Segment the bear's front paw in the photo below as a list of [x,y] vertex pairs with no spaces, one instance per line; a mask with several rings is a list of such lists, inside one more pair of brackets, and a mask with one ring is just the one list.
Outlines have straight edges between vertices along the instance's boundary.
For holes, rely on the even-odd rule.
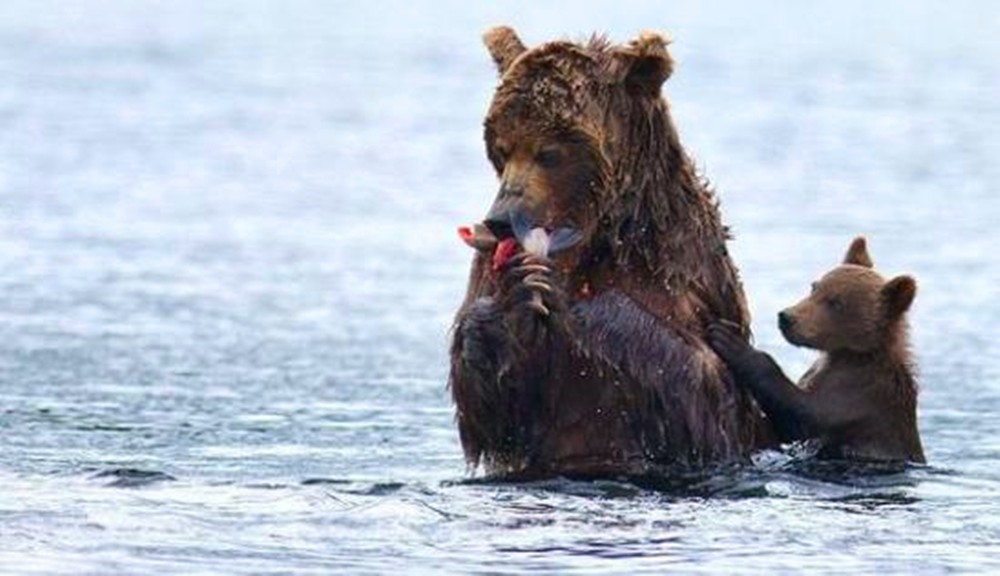
[[752,358],[757,352],[734,326],[720,322],[709,325],[707,336],[709,344],[718,355],[732,368],[745,367],[752,362]]
[[547,258],[524,252],[511,258],[503,273],[501,281],[501,290],[505,309],[518,315],[526,314],[538,320],[546,320],[562,312],[566,306],[564,293],[552,262]]

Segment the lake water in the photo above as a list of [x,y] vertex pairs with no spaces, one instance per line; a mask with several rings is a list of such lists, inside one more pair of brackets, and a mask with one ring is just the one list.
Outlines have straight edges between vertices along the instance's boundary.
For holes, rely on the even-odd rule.
[[[386,2],[9,1],[0,16],[0,517],[0,573],[429,573],[452,572],[659,573],[663,571],[903,573],[1000,570],[1000,260],[1000,109],[1000,8],[989,2],[777,2],[505,4]],[[881,270],[914,273],[921,285],[911,320],[921,375],[920,424],[930,466],[900,473],[862,476],[801,469],[779,454],[762,454],[754,468],[709,478],[680,490],[562,481],[524,485],[468,482],[446,389],[448,328],[464,289],[470,253],[455,237],[455,227],[482,217],[496,186],[481,145],[481,121],[496,78],[478,36],[488,25],[512,22],[528,43],[604,30],[620,42],[649,27],[672,33],[678,68],[665,87],[684,141],[718,190],[754,315],[758,343],[796,374],[812,357],[782,342],[773,317],[838,260],[853,234],[865,233]]]

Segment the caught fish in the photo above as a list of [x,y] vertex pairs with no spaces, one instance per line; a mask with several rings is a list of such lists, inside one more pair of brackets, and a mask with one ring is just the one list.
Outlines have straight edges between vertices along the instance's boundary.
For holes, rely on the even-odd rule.
[[495,235],[483,224],[479,223],[470,226],[462,226],[458,228],[458,233],[463,242],[475,249],[481,251],[493,251],[496,247],[498,241]]
[[[552,255],[573,246],[581,240],[582,234],[577,230],[565,227],[555,229],[551,233],[542,227],[534,227],[523,213],[514,213],[511,218],[512,228],[515,236],[525,252],[541,258],[547,258]],[[543,315],[548,317],[549,311],[542,301],[542,295],[538,292],[533,292],[530,306]]]
[[[491,254],[492,270],[498,272],[516,252],[519,246],[527,253],[540,258],[547,258],[576,244],[582,239],[582,234],[577,230],[567,227],[558,228],[550,232],[543,227],[533,226],[531,221],[522,213],[513,213],[510,220],[514,236],[500,240],[485,224],[478,223],[472,226],[463,226],[458,228],[458,233],[463,242],[480,252]],[[548,315],[548,311],[542,301],[540,293],[536,292],[532,295],[531,306],[544,315]]]
[[478,223],[471,226],[462,226],[458,228],[458,235],[463,242],[477,251],[491,254],[494,271],[500,268],[516,253],[518,245],[531,255],[545,258],[571,247],[580,241],[582,237],[579,231],[566,227],[558,228],[551,232],[542,227],[534,227],[524,214],[516,213],[510,218],[514,237],[501,240],[484,224]]
[[458,228],[458,233],[463,242],[477,251],[491,254],[492,270],[497,271],[517,252],[517,241],[513,238],[507,238],[500,241],[484,224],[478,223],[471,226],[463,226]]
[[531,222],[524,214],[519,212],[514,214],[511,219],[513,233],[524,250],[530,254],[544,258],[548,257],[573,246],[581,240],[582,234],[577,230],[566,227],[558,228],[550,232],[541,227],[533,227]]

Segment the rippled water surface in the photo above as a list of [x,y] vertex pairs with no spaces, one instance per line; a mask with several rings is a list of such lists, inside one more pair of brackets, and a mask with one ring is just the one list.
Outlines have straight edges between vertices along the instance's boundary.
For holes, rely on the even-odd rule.
[[[577,3],[572,5],[384,2],[32,2],[6,1],[0,21],[0,517],[0,571],[13,573],[520,572],[764,571],[931,572],[1000,570],[1000,306],[997,302],[1000,157],[998,8],[987,2],[702,3]],[[497,21],[514,23],[528,42],[602,29],[621,42],[646,27],[672,32],[679,67],[665,88],[686,144],[717,188],[752,305],[758,342],[795,373],[811,358],[781,341],[772,318],[839,257],[852,234],[867,233],[878,266],[889,273],[911,271],[921,283],[912,321],[922,387],[920,422],[930,467],[868,475],[804,467],[779,454],[761,454],[754,467],[663,486],[559,481],[522,485],[471,481],[461,457],[446,388],[448,324],[462,294],[470,254],[454,237],[454,227],[481,217],[496,186],[480,145],[480,124],[495,77],[478,35]]]

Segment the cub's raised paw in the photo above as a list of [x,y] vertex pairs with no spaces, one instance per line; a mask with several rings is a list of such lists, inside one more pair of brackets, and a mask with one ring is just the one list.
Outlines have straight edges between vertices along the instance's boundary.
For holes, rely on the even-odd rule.
[[718,322],[710,325],[707,332],[708,342],[712,348],[727,364],[731,366],[744,364],[751,360],[756,351],[735,327],[727,323]]

